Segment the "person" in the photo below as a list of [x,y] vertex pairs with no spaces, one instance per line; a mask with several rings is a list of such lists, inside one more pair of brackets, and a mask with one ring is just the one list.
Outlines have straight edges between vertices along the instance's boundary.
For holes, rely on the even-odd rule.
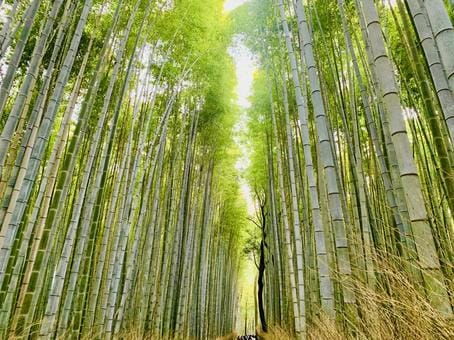
[[238,338],[236,339],[241,340],[254,340],[254,339],[258,340],[259,338],[255,335],[246,335],[242,336],[238,336]]

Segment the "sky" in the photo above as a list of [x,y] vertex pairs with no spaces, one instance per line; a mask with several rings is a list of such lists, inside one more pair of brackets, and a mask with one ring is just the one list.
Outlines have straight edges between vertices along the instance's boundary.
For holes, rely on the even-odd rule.
[[246,2],[248,0],[226,0],[224,3],[224,10],[226,11],[230,11]]
[[[240,108],[241,112],[239,119],[234,128],[234,139],[236,143],[241,151],[241,155],[236,163],[236,167],[240,174],[239,181],[242,194],[246,202],[247,206],[248,215],[253,217],[256,211],[254,201],[252,197],[251,189],[246,180],[242,175],[249,165],[250,161],[250,152],[242,137],[247,130],[247,116],[246,111],[250,106],[249,96],[251,95],[254,76],[257,66],[253,53],[247,48],[240,34],[233,37],[229,52],[234,62],[236,71],[237,83],[236,91],[237,103]],[[248,319],[252,319],[254,315],[254,292],[257,270],[253,262],[249,258],[243,265],[240,282],[241,287],[240,302],[240,308],[237,320],[236,328],[240,334],[245,330],[243,325],[245,314],[248,314]],[[226,12],[230,11],[246,2],[248,0],[226,0],[224,4],[224,8]],[[254,334],[254,326],[250,326],[253,328],[247,330],[246,333]]]
[[[232,44],[229,49],[229,52],[232,57],[235,64],[237,81],[236,93],[237,97],[237,103],[240,108],[241,112],[239,119],[234,128],[235,134],[234,139],[241,151],[241,155],[236,164],[236,167],[240,174],[246,170],[250,163],[248,146],[243,143],[241,136],[247,131],[247,116],[245,112],[250,106],[249,96],[251,95],[254,76],[256,65],[253,54],[251,52],[245,45],[240,35],[233,37]],[[254,215],[255,210],[250,188],[244,178],[240,178],[240,184],[244,198],[246,201],[249,215]]]
[[[235,133],[234,139],[241,151],[241,156],[236,163],[236,167],[240,174],[244,172],[249,165],[249,151],[246,145],[242,141],[241,135],[247,130],[247,116],[244,111],[250,107],[249,97],[252,91],[252,86],[256,64],[253,54],[245,45],[240,34],[233,37],[231,46],[229,48],[229,53],[233,59],[236,68],[237,86],[236,88],[237,102],[242,113],[234,129]],[[244,178],[240,178],[240,184],[243,196],[247,204],[248,214],[252,216],[255,211],[254,202],[252,198],[251,191],[249,186]],[[228,12],[243,4],[249,0],[226,0],[224,4],[224,10]]]
[[254,73],[256,69],[256,63],[254,59],[254,56],[251,52],[245,45],[241,36],[237,34],[233,39],[231,47],[229,48],[229,52],[233,59],[236,67],[237,85],[237,103],[241,108],[246,109],[250,107],[250,103],[248,98],[251,94]]

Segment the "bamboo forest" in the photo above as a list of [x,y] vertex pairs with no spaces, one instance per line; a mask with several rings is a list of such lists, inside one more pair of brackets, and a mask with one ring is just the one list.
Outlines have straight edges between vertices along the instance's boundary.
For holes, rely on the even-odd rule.
[[0,0],[0,339],[154,339],[179,340],[294,339],[299,340],[388,339],[415,340],[454,339],[454,0]]

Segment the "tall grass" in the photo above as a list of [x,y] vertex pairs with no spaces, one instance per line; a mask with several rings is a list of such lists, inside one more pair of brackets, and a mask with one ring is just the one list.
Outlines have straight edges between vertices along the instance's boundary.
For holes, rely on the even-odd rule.
[[[309,323],[307,331],[308,340],[335,340],[356,339],[379,340],[387,339],[406,340],[421,340],[454,339],[454,318],[446,316],[432,307],[424,296],[424,288],[408,278],[400,267],[388,261],[375,261],[380,269],[377,286],[374,290],[358,280],[354,283],[357,300],[358,310],[356,316],[339,315],[337,321],[330,320],[323,316],[318,317]],[[266,334],[261,333],[262,339],[294,339],[290,332],[277,327],[270,327],[270,332]],[[454,296],[451,290],[450,297]]]

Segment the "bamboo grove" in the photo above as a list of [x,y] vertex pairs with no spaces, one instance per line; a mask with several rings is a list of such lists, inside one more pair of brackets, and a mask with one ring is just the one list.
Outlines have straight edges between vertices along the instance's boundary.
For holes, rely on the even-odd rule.
[[230,135],[236,110],[231,99],[234,87],[233,66],[227,51],[229,41],[228,28],[221,1],[94,0],[2,1],[0,108],[1,112],[0,163],[1,230],[0,237],[0,338],[112,338],[128,332],[139,338],[150,336],[162,337],[175,335],[203,339],[230,332],[233,328],[239,255],[238,236],[244,210],[239,200]]
[[262,325],[278,325],[293,332],[295,338],[334,339],[443,339],[453,337],[453,302],[454,170],[453,166],[454,32],[452,21],[452,2],[439,0],[374,1],[370,0],[264,0],[250,2],[235,12],[235,27],[256,54],[259,64],[249,111],[250,144],[253,154],[248,176],[259,206],[264,210],[259,219],[263,232],[266,262],[263,301],[266,318],[260,317]]
[[[260,253],[256,296],[262,332],[282,328],[291,339],[437,339],[454,338],[454,55],[453,0],[252,0],[227,15],[220,0],[0,0],[0,339],[158,338],[211,339],[233,332],[239,323],[241,273],[247,251]],[[242,117],[235,101],[234,65],[228,51],[234,35],[239,35],[258,58],[250,107]],[[248,120],[245,139],[251,152],[248,170],[242,174],[238,167],[237,121]],[[249,217],[238,177],[245,176],[255,197],[258,219]],[[261,229],[251,246],[244,235],[252,219]]]

